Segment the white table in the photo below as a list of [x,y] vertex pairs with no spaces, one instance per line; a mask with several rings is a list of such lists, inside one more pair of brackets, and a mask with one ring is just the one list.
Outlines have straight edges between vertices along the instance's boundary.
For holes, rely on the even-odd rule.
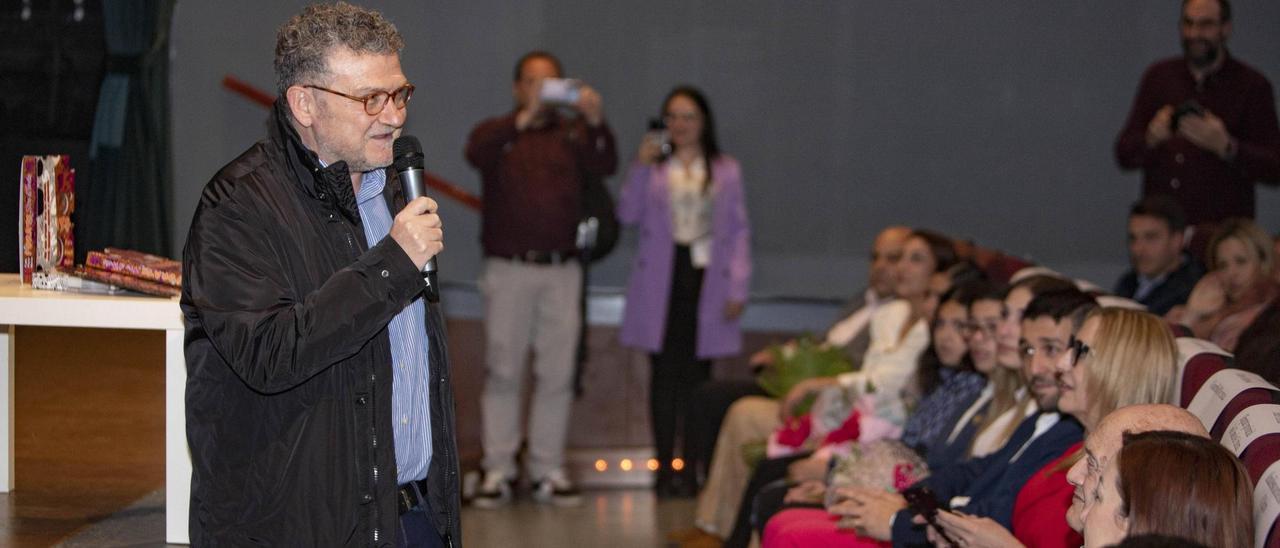
[[160,330],[165,332],[166,410],[166,543],[189,544],[187,525],[190,490],[191,464],[186,440],[184,402],[186,371],[183,349],[184,326],[177,298],[109,296],[38,290],[22,285],[17,274],[0,274],[0,363],[8,364],[0,370],[0,492],[10,492],[14,485],[14,383],[16,326],[39,326]]

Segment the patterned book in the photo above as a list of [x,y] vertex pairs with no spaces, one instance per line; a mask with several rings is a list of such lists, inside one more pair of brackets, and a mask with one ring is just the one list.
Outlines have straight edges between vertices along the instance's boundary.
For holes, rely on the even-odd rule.
[[147,294],[167,297],[180,296],[181,288],[136,277],[127,274],[102,270],[90,267],[76,268],[75,274],[80,277]]
[[89,252],[86,258],[86,267],[124,274],[134,277],[177,287],[181,287],[182,275],[180,262],[167,258],[136,251],[108,247],[103,252],[93,251]]
[[23,283],[31,283],[33,274],[38,271],[51,273],[59,269],[68,269],[72,267],[74,252],[72,217],[74,210],[74,173],[67,155],[51,155],[47,156],[23,156],[21,164],[19,191],[19,266]]

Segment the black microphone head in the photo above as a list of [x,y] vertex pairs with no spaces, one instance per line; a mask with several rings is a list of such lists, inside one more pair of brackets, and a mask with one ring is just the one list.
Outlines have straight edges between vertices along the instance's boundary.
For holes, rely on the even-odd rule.
[[394,168],[398,171],[404,171],[410,169],[423,169],[424,165],[422,150],[421,146],[417,138],[409,135],[402,135],[393,142],[393,162]]

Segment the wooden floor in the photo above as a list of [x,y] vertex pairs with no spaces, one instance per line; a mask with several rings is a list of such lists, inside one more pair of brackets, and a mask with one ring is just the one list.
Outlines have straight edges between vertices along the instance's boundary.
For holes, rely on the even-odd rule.
[[19,327],[16,335],[15,410],[16,490],[0,496],[0,547],[50,546],[121,509],[164,485],[164,341],[162,332]]

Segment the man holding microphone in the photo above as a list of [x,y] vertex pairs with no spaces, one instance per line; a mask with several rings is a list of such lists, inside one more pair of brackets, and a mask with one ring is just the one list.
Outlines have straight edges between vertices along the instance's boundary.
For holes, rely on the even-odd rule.
[[266,137],[217,173],[204,189],[184,250],[184,285],[181,305],[186,321],[186,428],[193,462],[190,534],[193,545],[460,546],[454,410],[442,319],[436,307],[424,299],[423,266],[444,248],[436,202],[423,196],[406,203],[398,175],[389,169],[414,87],[402,72],[398,55],[404,41],[393,25],[377,13],[341,2],[309,6],[279,29],[274,63],[279,94]]

